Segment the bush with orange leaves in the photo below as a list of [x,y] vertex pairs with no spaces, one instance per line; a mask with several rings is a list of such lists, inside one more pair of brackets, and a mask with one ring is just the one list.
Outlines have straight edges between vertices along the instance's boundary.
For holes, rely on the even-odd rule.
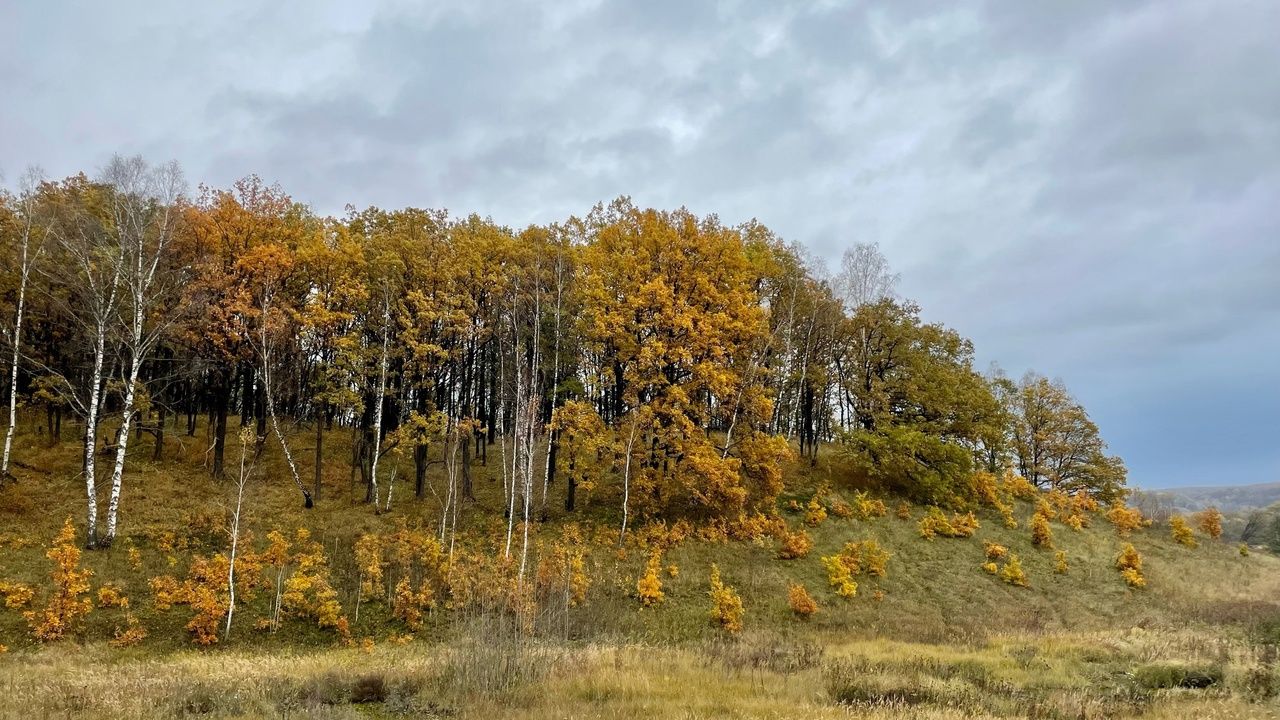
[[898,519],[906,521],[911,520],[911,509],[910,504],[907,500],[902,500],[897,507],[895,514]]
[[803,584],[791,583],[788,590],[788,604],[793,613],[801,619],[807,620],[818,611],[817,603]]
[[853,578],[854,573],[846,559],[841,555],[821,557],[821,561],[828,574],[828,581],[830,586],[835,589],[836,593],[842,597],[853,597],[857,594],[858,584]]
[[92,572],[79,566],[81,552],[75,542],[75,528],[68,517],[46,555],[54,564],[51,572],[52,592],[43,609],[24,612],[24,616],[28,622],[36,639],[43,642],[61,639],[66,633],[75,628],[92,608],[92,601],[84,596],[89,590],[89,582]]
[[125,615],[126,625],[122,629],[119,625],[114,629],[113,638],[109,644],[118,648],[130,647],[138,644],[148,636],[148,632],[130,612]]
[[1196,548],[1198,544],[1191,529],[1183,516],[1175,514],[1170,517],[1169,521],[1171,536],[1174,541],[1189,548]]
[[986,471],[976,471],[970,477],[970,484],[973,496],[980,502],[984,504],[994,506],[1000,504],[999,491],[999,484],[995,475]]
[[1210,506],[1196,515],[1197,525],[1205,535],[1215,540],[1220,538],[1222,534],[1222,513],[1215,507]]
[[783,560],[798,559],[806,557],[813,547],[813,541],[807,532],[801,528],[793,532],[786,532],[782,538],[782,542],[777,554],[778,558]]
[[1128,537],[1132,531],[1146,527],[1152,523],[1142,516],[1140,509],[1127,507],[1123,502],[1117,502],[1111,506],[1105,516],[1108,521],[1112,523],[1120,537]]
[[1031,536],[1032,544],[1038,547],[1047,548],[1053,548],[1052,533],[1048,518],[1043,514],[1038,512],[1033,515],[1031,523]]
[[970,538],[981,525],[972,511],[964,514],[955,513],[949,518],[936,506],[931,506],[918,525],[922,539],[931,540],[938,536],[956,538]]
[[298,548],[292,558],[294,570],[285,582],[280,598],[282,611],[293,617],[312,620],[321,629],[341,629],[346,625],[336,593],[329,581],[329,571],[323,545],[310,539],[310,533],[304,528],[300,528],[295,532],[294,545]]
[[1137,588],[1145,587],[1146,582],[1142,572],[1143,561],[1141,556],[1132,544],[1126,544],[1117,558],[1115,564],[1125,581],[1130,587]]
[[717,626],[732,634],[736,634],[742,631],[744,613],[742,601],[735,589],[722,582],[720,572],[717,565],[712,564],[711,568],[709,593],[712,605],[710,613],[710,620],[712,624]]
[[5,581],[0,583],[0,594],[4,599],[4,607],[11,609],[20,608],[27,606],[33,598],[35,594],[35,590],[32,586],[21,583]]
[[1008,550],[1006,546],[989,541],[984,541],[984,553],[987,560],[991,561],[1003,559],[1008,554]]
[[97,593],[97,604],[99,608],[122,608],[127,609],[129,606],[129,600],[118,586],[109,582],[100,587]]
[[637,595],[643,607],[652,607],[662,602],[665,596],[663,591],[660,576],[662,564],[662,557],[660,552],[655,550],[650,555],[644,572],[636,583]]

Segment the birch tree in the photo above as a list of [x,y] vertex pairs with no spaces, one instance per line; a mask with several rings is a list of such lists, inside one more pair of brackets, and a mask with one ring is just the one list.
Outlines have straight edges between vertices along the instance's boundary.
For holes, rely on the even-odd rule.
[[107,166],[102,179],[110,188],[110,214],[112,233],[112,254],[121,267],[117,272],[122,292],[123,348],[129,357],[123,380],[122,418],[116,445],[104,546],[110,546],[115,538],[126,457],[139,389],[139,375],[144,364],[173,321],[173,314],[164,312],[164,302],[172,297],[171,291],[181,285],[181,277],[173,268],[167,267],[184,179],[177,163],[151,168],[139,155],[128,159],[116,155]]
[[21,354],[21,341],[27,290],[32,270],[44,249],[44,235],[36,220],[38,186],[41,180],[40,172],[34,168],[27,171],[22,180],[18,196],[13,203],[11,215],[15,243],[18,280],[14,313],[14,323],[9,337],[11,353],[8,423],[6,430],[2,458],[0,462],[0,479],[9,477],[12,443],[16,427],[19,367]]

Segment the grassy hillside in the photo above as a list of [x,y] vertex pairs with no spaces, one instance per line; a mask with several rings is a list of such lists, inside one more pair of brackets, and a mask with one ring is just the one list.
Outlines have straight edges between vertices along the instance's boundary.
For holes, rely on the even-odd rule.
[[[93,591],[110,582],[130,598],[129,608],[96,608],[66,640],[42,646],[32,639],[21,609],[0,610],[1,714],[86,713],[102,718],[192,714],[253,717],[424,714],[517,717],[722,717],[868,716],[967,717],[977,714],[1088,717],[1143,713],[1147,717],[1268,717],[1274,710],[1276,641],[1280,639],[1280,559],[1201,537],[1195,549],[1171,542],[1167,527],[1148,527],[1124,541],[1100,514],[1079,531],[1053,521],[1053,549],[1034,547],[1028,530],[1033,503],[1016,502],[1014,530],[990,507],[976,510],[980,525],[972,537],[923,539],[918,528],[926,508],[911,506],[909,520],[897,517],[898,498],[885,497],[888,514],[861,520],[834,516],[807,530],[815,545],[804,559],[779,560],[777,539],[709,540],[696,533],[661,557],[663,602],[643,609],[635,591],[653,546],[641,547],[642,523],[622,547],[617,546],[618,497],[589,496],[582,513],[566,519],[553,486],[548,521],[531,526],[530,578],[570,519],[586,528],[582,549],[589,586],[584,603],[569,608],[555,595],[537,600],[518,633],[509,614],[437,608],[413,631],[382,600],[366,599],[355,616],[360,580],[352,546],[361,534],[437,523],[441,504],[432,494],[420,500],[402,483],[390,513],[374,514],[350,479],[344,431],[329,436],[325,489],[315,509],[304,511],[274,449],[268,446],[247,491],[245,524],[260,549],[269,530],[306,527],[325,549],[328,575],[350,625],[350,642],[302,618],[285,619],[275,632],[254,631],[255,622],[271,615],[272,592],[240,603],[231,639],[196,649],[184,627],[193,614],[187,605],[157,610],[147,581],[160,575],[183,577],[195,556],[226,550],[222,521],[233,498],[231,482],[213,482],[201,468],[208,442],[202,437],[170,439],[165,460],[152,461],[145,441],[130,467],[123,503],[123,537],[112,549],[84,553]],[[42,437],[19,435],[17,480],[0,487],[0,579],[40,588],[31,605],[39,608],[49,592],[47,545],[67,516],[83,526],[75,442],[45,448]],[[476,466],[478,500],[461,510],[459,550],[499,558],[505,531],[495,446],[489,468]],[[821,558],[862,540],[875,540],[890,554],[885,577],[859,576],[857,595],[843,599],[831,589]],[[806,526],[789,501],[803,506],[821,485],[848,501],[857,489],[830,452],[815,467],[790,467],[781,511],[792,531]],[[735,637],[709,624],[708,574],[713,563],[742,598],[745,630]],[[985,541],[999,543],[1021,559],[1030,587],[1011,586],[983,570]],[[1145,589],[1130,589],[1113,564],[1126,541],[1144,557]],[[799,620],[788,607],[788,587],[803,584],[820,606],[811,620]],[[130,615],[147,630],[144,641],[122,649],[108,644]],[[309,460],[310,431],[297,433],[295,454]],[[1058,550],[1065,552],[1069,571],[1054,572]],[[1171,687],[1208,683],[1204,690]]]

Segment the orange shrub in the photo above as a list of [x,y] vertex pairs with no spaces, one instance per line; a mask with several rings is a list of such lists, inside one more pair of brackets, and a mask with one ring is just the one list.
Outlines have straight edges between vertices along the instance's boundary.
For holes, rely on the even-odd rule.
[[849,567],[841,556],[837,555],[820,558],[822,563],[828,574],[829,585],[835,589],[838,595],[848,598],[856,595],[858,586]]
[[909,502],[903,499],[899,504],[896,510],[896,517],[901,520],[907,521],[911,520],[911,508]]
[[1112,523],[1121,537],[1128,537],[1131,531],[1145,527],[1151,524],[1142,515],[1140,510],[1128,507],[1121,502],[1117,502],[1106,513],[1107,520]]
[[1008,494],[1015,498],[1027,501],[1032,501],[1036,498],[1037,492],[1035,485],[1025,478],[1010,471],[1006,471],[1001,480],[1002,489]]
[[984,541],[984,553],[986,558],[993,561],[1004,558],[1008,553],[1007,547],[990,541]]
[[1212,539],[1219,539],[1222,534],[1222,513],[1215,507],[1210,507],[1197,514],[1196,519],[1199,527],[1203,533]]
[[950,519],[937,506],[931,506],[919,524],[919,532],[924,539],[931,540],[937,536],[957,538],[964,538],[971,537],[980,526],[980,524],[973,512],[962,514],[956,513]]
[[806,620],[810,618],[818,609],[817,603],[803,585],[795,583],[789,585],[788,596],[788,604],[793,613],[798,617]]
[[815,527],[821,524],[827,517],[827,511],[816,495],[807,503],[804,522],[811,527]]
[[997,564],[993,561],[989,561],[981,565],[983,570],[990,574],[994,575],[998,574],[999,568]]
[[113,638],[109,643],[114,647],[121,648],[136,645],[146,638],[148,634],[146,630],[132,614],[126,614],[126,626],[122,628],[118,626],[114,629]]
[[6,582],[0,582],[0,596],[4,596],[4,606],[10,609],[21,608],[27,606],[33,598],[35,594],[35,589],[28,585],[21,583],[4,581]]
[[83,597],[89,590],[89,579],[92,575],[91,571],[79,568],[81,552],[75,543],[75,530],[70,518],[67,518],[62,529],[54,539],[51,549],[46,553],[46,557],[53,561],[52,580],[52,592],[44,608],[39,611],[28,611],[24,613],[35,638],[43,642],[61,639],[69,631],[75,628],[92,608],[92,600]]
[[1044,548],[1049,548],[1053,547],[1052,534],[1048,519],[1044,514],[1038,512],[1032,516],[1031,527],[1031,539],[1033,545]]
[[106,584],[99,588],[97,595],[98,608],[129,608],[129,600],[122,592],[119,587],[112,584]]
[[805,530],[798,530],[794,532],[788,532],[784,535],[782,544],[778,552],[778,558],[784,560],[805,558],[811,550],[814,542]]

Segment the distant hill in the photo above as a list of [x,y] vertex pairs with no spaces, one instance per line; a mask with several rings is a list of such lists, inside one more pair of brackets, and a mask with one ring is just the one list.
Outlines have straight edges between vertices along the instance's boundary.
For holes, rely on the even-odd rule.
[[1144,495],[1158,496],[1162,503],[1170,503],[1176,511],[1197,511],[1209,506],[1215,506],[1224,512],[1237,512],[1254,508],[1264,508],[1280,501],[1280,482],[1271,482],[1245,485],[1190,487],[1170,488],[1140,491]]

